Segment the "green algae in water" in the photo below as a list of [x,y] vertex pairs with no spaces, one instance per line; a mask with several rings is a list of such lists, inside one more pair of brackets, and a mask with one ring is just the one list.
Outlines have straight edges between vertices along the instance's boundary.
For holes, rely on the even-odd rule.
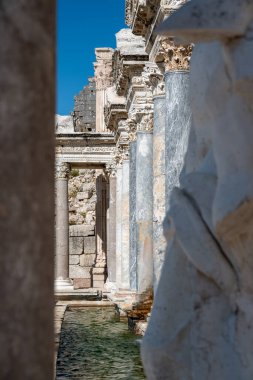
[[140,357],[140,350],[138,337],[128,331],[127,323],[120,322],[113,308],[101,308],[93,307],[91,308],[71,308],[66,311],[62,327],[61,338],[57,362],[57,380],[75,379],[86,380],[141,380],[145,379]]

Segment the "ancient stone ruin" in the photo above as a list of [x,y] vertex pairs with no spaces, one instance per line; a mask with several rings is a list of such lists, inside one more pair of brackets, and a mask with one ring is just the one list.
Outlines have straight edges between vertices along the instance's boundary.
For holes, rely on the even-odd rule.
[[[147,378],[151,380],[253,380],[252,344],[253,276],[250,256],[253,244],[252,211],[253,185],[253,55],[252,51],[253,19],[253,2],[249,0],[126,0],[126,27],[116,34],[116,48],[97,48],[94,77],[75,99],[75,108],[70,116],[56,116],[54,148],[53,124],[54,112],[54,3],[48,0],[36,6],[28,0],[28,8],[5,1],[0,10],[3,39],[0,49],[0,85],[2,89],[0,113],[2,141],[0,172],[3,184],[0,194],[0,218],[2,237],[1,269],[2,309],[0,319],[3,329],[1,337],[0,377],[4,379],[18,379],[44,380],[53,378],[53,287],[58,295],[96,291],[104,293],[118,308],[137,332],[144,334],[141,347],[143,362]],[[53,281],[54,224],[55,228],[55,285]]]

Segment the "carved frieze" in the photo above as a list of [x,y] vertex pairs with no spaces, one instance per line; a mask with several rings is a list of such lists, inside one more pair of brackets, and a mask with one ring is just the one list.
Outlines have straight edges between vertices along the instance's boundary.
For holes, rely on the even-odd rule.
[[61,147],[63,146],[57,146],[56,149],[56,153],[58,154],[63,153],[61,154],[68,153],[73,153],[82,154],[93,153],[95,154],[100,152],[103,153],[109,152],[113,152],[115,151],[115,147],[111,146],[96,146],[98,147],[91,146],[83,147],[71,146],[67,146]]

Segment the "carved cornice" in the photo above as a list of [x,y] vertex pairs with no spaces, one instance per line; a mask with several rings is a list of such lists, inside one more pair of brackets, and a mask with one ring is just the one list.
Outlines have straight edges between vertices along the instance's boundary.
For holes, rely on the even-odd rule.
[[69,178],[70,170],[70,165],[68,163],[64,162],[63,162],[56,160],[55,167],[55,178],[58,179],[67,179]]
[[148,54],[132,55],[125,55],[121,54],[119,50],[116,50],[114,54],[113,72],[114,82],[116,86],[116,91],[119,96],[125,96],[127,91],[128,86],[133,76],[140,76],[145,65],[148,60]]
[[137,35],[145,36],[148,27],[151,23],[153,18],[156,13],[157,8],[159,4],[160,0],[126,0],[125,13],[125,20],[127,25],[132,28],[132,32]]
[[186,71],[189,70],[192,51],[193,46],[191,45],[184,46],[175,44],[172,38],[168,38],[160,40],[160,47],[158,55],[164,62],[165,67],[165,71],[175,71],[182,70]]

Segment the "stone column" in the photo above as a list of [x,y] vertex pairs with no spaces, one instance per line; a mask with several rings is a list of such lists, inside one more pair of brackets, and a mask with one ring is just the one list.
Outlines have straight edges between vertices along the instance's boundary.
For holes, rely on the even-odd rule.
[[130,290],[130,275],[129,266],[130,262],[129,235],[129,160],[124,158],[122,166],[122,186],[121,209],[121,224],[122,228],[121,233],[121,285],[122,289],[126,290]]
[[165,136],[166,114],[166,108],[165,95],[163,95],[154,97],[154,117],[153,140],[153,251],[154,273],[154,291],[156,291],[164,259],[166,247],[166,240],[163,234],[163,222],[166,214],[165,209]]
[[[153,218],[153,140],[153,136],[152,132],[146,131],[137,131],[137,143],[136,166],[136,214],[137,236],[137,290],[140,300],[152,294],[153,284],[153,245],[152,240]],[[143,122],[144,126],[147,122],[144,119],[150,115],[143,116]]]
[[108,281],[110,283],[108,284],[111,288],[116,282],[116,183],[116,172],[115,168],[111,168],[109,175],[109,210],[108,225],[107,254]]
[[69,219],[68,196],[68,187],[69,167],[68,163],[58,161],[56,164],[56,180],[55,184],[56,198],[56,226],[55,230],[56,235],[55,252],[55,286],[56,290],[64,289],[68,290],[73,289],[69,277]]
[[117,172],[116,194],[116,284],[118,291],[121,287],[121,256],[122,244],[121,246],[122,238],[122,225],[121,221],[122,215],[122,211],[121,207],[122,203],[122,165],[118,163]]
[[129,198],[130,203],[129,207],[130,219],[130,286],[131,290],[136,291],[137,289],[137,242],[136,219],[136,158],[137,142],[133,141],[129,143],[130,157],[129,156],[130,163],[130,175],[129,179],[130,185],[130,200]]
[[166,147],[165,151],[166,173],[166,208],[169,209],[169,203],[171,191],[174,187],[179,185],[179,179],[183,167],[185,155],[188,143],[189,133],[191,122],[191,114],[189,94],[189,71],[182,71],[170,71],[165,73],[166,105],[166,134],[165,139]]
[[53,380],[54,346],[53,337],[54,277],[54,127],[55,78],[54,73],[55,34],[55,1],[49,0],[38,2],[27,0],[23,2],[1,2],[0,18],[1,32],[0,57],[0,87],[1,91],[0,122],[0,176],[1,180],[0,203],[0,275],[1,303],[0,324],[1,328],[0,375],[1,380],[13,379],[18,380]]

